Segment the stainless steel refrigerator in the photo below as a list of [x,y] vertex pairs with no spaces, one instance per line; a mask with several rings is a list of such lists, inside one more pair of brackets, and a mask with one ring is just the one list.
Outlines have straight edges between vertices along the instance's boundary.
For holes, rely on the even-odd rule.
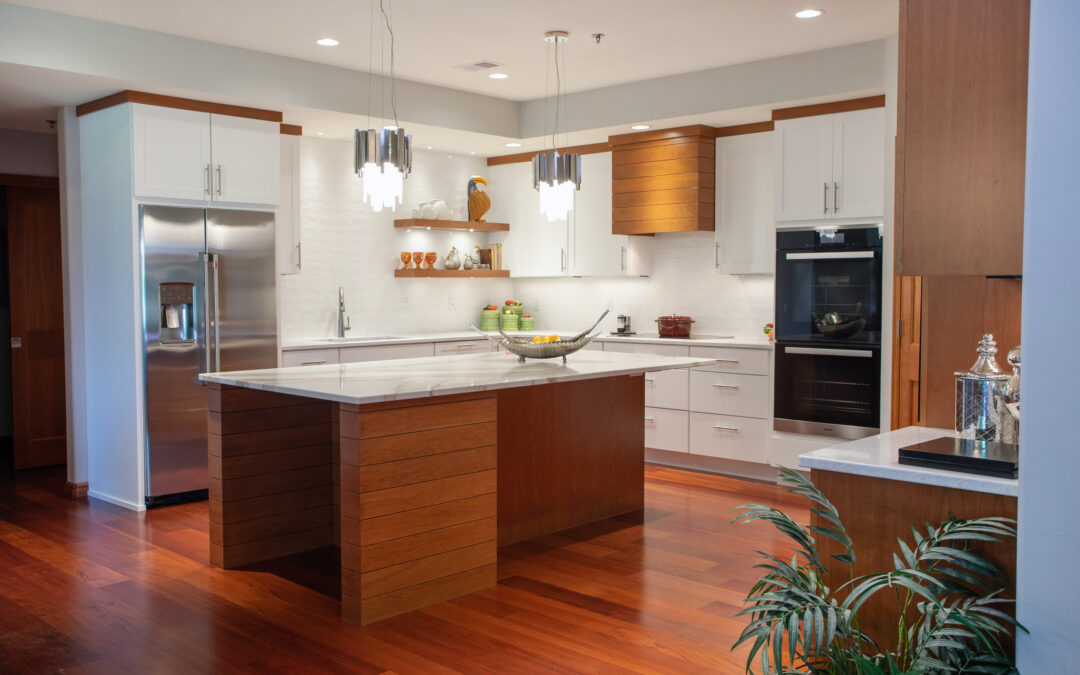
[[147,507],[206,498],[208,486],[207,415],[207,389],[198,381],[198,373],[269,368],[277,366],[274,237],[273,213],[155,206],[139,206],[142,259],[147,439]]

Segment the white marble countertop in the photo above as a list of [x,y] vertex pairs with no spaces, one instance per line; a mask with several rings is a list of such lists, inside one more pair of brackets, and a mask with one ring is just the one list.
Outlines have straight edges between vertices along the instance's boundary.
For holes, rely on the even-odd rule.
[[947,436],[957,436],[953,430],[923,427],[907,427],[900,429],[818,450],[800,455],[799,463],[801,467],[879,478],[1008,496],[1019,496],[1018,480],[900,464],[898,460],[898,451],[902,447]]
[[361,404],[472,392],[632,374],[714,364],[714,359],[589,351],[583,350],[568,356],[568,363],[564,365],[560,359],[518,361],[516,356],[501,352],[284,368],[204,374],[199,377],[204,381],[352,404]]
[[[325,338],[307,338],[283,342],[281,347],[283,351],[406,344],[480,339],[476,333],[471,331],[423,333],[404,336],[392,336],[376,339],[353,339],[340,340]],[[618,336],[605,332],[598,335],[596,342],[607,342],[612,341],[657,344],[685,344],[691,346],[721,346],[745,348],[771,349],[773,343],[763,336],[759,337],[738,336],[727,338],[704,336],[685,339],[675,338],[661,338],[655,334],[648,335]],[[554,333],[561,335],[576,335],[581,329],[564,331],[544,329],[511,333],[516,336],[547,335]],[[498,332],[489,332],[488,334],[497,336]]]

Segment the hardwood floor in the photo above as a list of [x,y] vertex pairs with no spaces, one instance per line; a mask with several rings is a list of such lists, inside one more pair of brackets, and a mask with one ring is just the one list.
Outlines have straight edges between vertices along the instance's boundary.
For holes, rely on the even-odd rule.
[[24,472],[0,486],[0,671],[87,673],[143,672],[586,673],[743,673],[744,653],[729,650],[745,621],[735,616],[755,576],[753,548],[788,555],[789,545],[764,524],[732,527],[730,508],[753,501],[777,505],[805,524],[809,518],[806,504],[773,486],[652,466],[646,468],[646,508],[637,514],[614,518],[499,549],[498,586],[361,628],[340,620],[335,548],[236,570],[210,568],[207,502],[163,508],[140,515],[97,501],[72,501],[62,496],[64,475],[50,470]]

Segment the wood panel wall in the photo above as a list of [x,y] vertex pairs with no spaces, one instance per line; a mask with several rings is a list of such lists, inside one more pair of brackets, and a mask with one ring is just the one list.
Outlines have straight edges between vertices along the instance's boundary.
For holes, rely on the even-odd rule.
[[920,424],[921,349],[922,333],[922,281],[921,277],[894,277],[894,319],[898,324],[885,329],[894,331],[892,359],[893,360],[891,427],[897,429]]
[[328,402],[256,390],[211,384],[208,388],[210,556],[212,566],[231,568],[334,544],[333,526],[332,405]]
[[[855,567],[856,576],[893,569],[893,554],[899,552],[897,537],[913,546],[911,527],[925,528],[925,523],[936,525],[953,516],[964,519],[994,516],[1017,518],[1017,498],[818,470],[811,470],[811,478],[835,506],[854,544],[857,559]],[[860,611],[860,627],[884,648],[896,648],[897,613],[894,594],[884,591],[868,601]],[[975,549],[997,565],[1014,585],[1016,568],[1016,546],[1013,540],[996,544],[988,544]],[[819,536],[815,539],[831,576],[824,582],[834,589],[849,579],[847,567],[830,557],[841,552],[838,544],[827,537]],[[811,524],[819,526],[829,525],[812,513]]]
[[340,408],[340,462],[342,613],[347,622],[366,624],[490,586],[496,583],[497,398],[492,394],[441,397],[359,407],[342,404]]
[[714,231],[715,216],[715,129],[702,125],[611,136],[613,171],[612,196],[613,216],[612,230],[614,234],[646,234],[694,231]]
[[970,274],[1011,275],[1022,274],[1023,208],[1024,203],[1029,0],[902,0],[900,7],[898,121],[896,165],[896,275]]

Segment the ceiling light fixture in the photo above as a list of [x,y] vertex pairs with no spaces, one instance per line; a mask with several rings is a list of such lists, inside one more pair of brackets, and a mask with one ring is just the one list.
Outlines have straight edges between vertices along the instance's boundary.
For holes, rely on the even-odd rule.
[[488,78],[500,80],[502,79],[506,79],[510,76],[505,73],[491,73]]
[[804,19],[813,18],[820,16],[824,13],[823,10],[813,9],[807,9],[798,12],[794,15],[798,18]]
[[633,130],[646,130],[651,128],[650,125],[644,124],[636,124],[629,127]]
[[[392,11],[388,14],[383,0],[379,0],[380,11],[390,40],[390,57],[391,103],[394,124],[385,124],[379,131],[372,127],[370,121],[371,95],[371,77],[368,78],[368,107],[369,115],[368,130],[355,130],[354,170],[363,180],[363,199],[377,212],[387,207],[393,210],[402,202],[404,181],[412,168],[412,138],[398,123],[396,103],[396,86],[394,36],[390,15]],[[370,46],[373,42],[370,37],[374,22],[374,0],[372,0],[369,21],[369,74],[371,70],[371,55]],[[380,114],[385,118],[385,111],[381,107]],[[380,67],[380,80],[385,76]]]
[[505,147],[521,147],[522,144],[518,142],[507,142],[509,143],[505,143]]
[[575,191],[581,188],[581,156],[577,153],[559,153],[557,149],[557,135],[560,116],[559,107],[562,102],[562,73],[559,62],[559,45],[568,41],[567,31],[550,31],[545,33],[544,40],[554,48],[554,67],[556,79],[555,110],[551,150],[543,151],[534,156],[532,161],[533,175],[533,187],[539,191],[541,211],[549,221],[565,220],[573,207]]

